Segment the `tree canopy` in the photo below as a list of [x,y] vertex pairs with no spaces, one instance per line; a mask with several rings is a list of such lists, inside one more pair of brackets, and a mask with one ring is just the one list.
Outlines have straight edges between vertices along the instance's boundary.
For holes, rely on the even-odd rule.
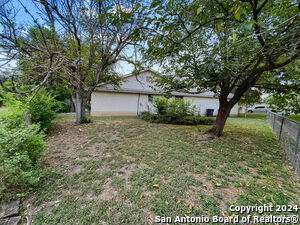
[[[217,135],[221,135],[227,116],[231,109],[251,87],[255,86],[269,72],[284,67],[299,58],[300,43],[299,8],[297,1],[287,0],[243,0],[237,1],[233,0],[223,1],[216,0],[212,1],[199,0],[190,2],[176,0],[158,4],[151,4],[157,15],[153,20],[153,30],[148,37],[148,47],[144,50],[147,54],[147,59],[162,66],[164,76],[159,77],[156,81],[163,88],[168,91],[176,90],[197,93],[205,91],[214,91],[219,98],[220,105],[215,125],[210,131]],[[233,97],[229,99],[229,93],[233,93]]]
[[[72,96],[76,109],[76,122],[80,123],[81,118],[85,116],[85,109],[93,91],[102,81],[110,81],[115,83],[119,81],[118,76],[115,71],[115,65],[122,60],[133,62],[133,56],[129,54],[140,39],[140,34],[146,19],[143,15],[144,7],[137,0],[127,0],[100,1],[92,0],[87,1],[73,0],[47,0],[30,1],[35,8],[35,13],[27,9],[22,1],[8,2],[0,6],[0,47],[7,61],[15,60],[19,61],[19,67],[14,71],[10,71],[9,76],[14,84],[20,71],[26,75],[31,84],[29,89],[23,90],[21,85],[15,85],[7,91],[23,93],[27,91],[35,92],[52,77],[58,76],[63,83],[70,88]],[[30,24],[26,26],[16,18],[20,11],[16,9],[18,5],[31,19]],[[3,76],[1,80],[3,86]]]

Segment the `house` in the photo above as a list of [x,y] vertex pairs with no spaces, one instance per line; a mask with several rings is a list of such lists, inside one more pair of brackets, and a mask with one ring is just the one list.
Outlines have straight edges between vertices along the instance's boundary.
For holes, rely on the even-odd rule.
[[[104,84],[96,88],[91,97],[91,116],[130,116],[139,115],[144,112],[155,112],[154,108],[152,104],[153,97],[160,97],[164,95],[162,91],[157,91],[152,88],[153,84],[150,82],[152,74],[153,74],[151,70],[146,70],[137,75],[131,74],[124,77],[124,81],[119,88],[115,88],[112,84]],[[190,101],[194,106],[195,104],[197,110],[200,115],[206,115],[206,109],[214,109],[214,115],[216,115],[219,107],[219,102],[212,91],[199,94],[193,94],[178,92],[172,92],[173,98],[181,98]],[[238,113],[238,107],[236,104],[230,112],[230,116],[236,116]]]

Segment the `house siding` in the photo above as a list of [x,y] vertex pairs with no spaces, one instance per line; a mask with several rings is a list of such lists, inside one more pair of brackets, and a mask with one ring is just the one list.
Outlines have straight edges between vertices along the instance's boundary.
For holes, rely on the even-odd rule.
[[[134,116],[138,115],[143,112],[150,112],[154,114],[155,110],[151,102],[148,101],[148,94],[128,93],[109,92],[101,91],[96,91],[98,92],[93,92],[91,100],[91,116]],[[190,101],[196,108],[197,112],[204,116],[206,115],[206,109],[214,109],[214,115],[216,115],[219,107],[219,103],[217,98],[193,97],[184,97],[184,100]],[[238,113],[238,107],[236,104],[230,112],[230,116],[236,116]],[[154,95],[154,97],[162,97],[162,95]]]
[[122,116],[120,115],[132,116],[137,115],[137,106],[139,94],[118,93],[102,92],[94,92],[91,97],[91,115],[94,116]]

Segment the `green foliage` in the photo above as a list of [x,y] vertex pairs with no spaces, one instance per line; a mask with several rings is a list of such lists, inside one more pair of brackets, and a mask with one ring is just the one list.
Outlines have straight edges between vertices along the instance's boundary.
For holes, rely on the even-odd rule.
[[39,132],[40,126],[35,124],[28,126],[23,122],[17,125],[13,120],[1,120],[0,122],[0,191],[0,199],[5,198],[14,198],[15,194],[24,195],[31,190],[33,186],[38,184],[42,176],[40,168],[40,153],[45,149],[44,134]]
[[80,124],[90,123],[91,121],[91,119],[89,117],[85,116],[80,119]]
[[300,113],[300,60],[298,60],[284,68],[279,69],[271,73],[267,74],[262,81],[265,84],[260,86],[264,91],[270,94],[264,101],[272,108],[281,111],[285,112],[287,114],[292,114],[292,113],[296,114]]
[[56,100],[54,96],[50,93],[45,90],[46,89],[41,89],[31,101],[30,100],[29,106],[29,110],[31,117],[32,123],[35,123],[40,124],[40,129],[46,132],[53,126],[52,120],[56,117],[56,114],[60,109],[62,107],[62,103]]
[[194,116],[187,116],[183,117],[182,122],[183,124],[188,125],[211,125],[215,122],[215,118],[209,117],[196,116],[192,115]]
[[215,119],[210,117],[205,117],[194,115],[185,116],[180,118],[175,119],[166,115],[145,113],[141,117],[141,119],[153,123],[161,123],[170,124],[189,125],[211,125],[214,123]]
[[154,123],[180,124],[183,125],[209,125],[213,124],[215,120],[212,118],[203,117],[194,115],[195,111],[195,106],[191,106],[191,102],[180,99],[174,100],[170,100],[166,98],[154,98],[153,104],[156,109],[157,114],[153,114],[147,113],[142,115],[141,118],[146,121]]
[[5,117],[6,120],[10,120],[9,125],[11,128],[16,127],[20,124],[22,124],[24,120],[31,120],[32,123],[36,124],[40,124],[40,129],[46,132],[53,126],[52,120],[56,117],[57,112],[62,108],[63,104],[62,102],[56,100],[54,95],[49,92],[44,88],[41,88],[34,97],[30,96],[23,96],[7,92],[1,91],[2,98],[7,106],[8,110],[5,114],[0,116],[0,119]]
[[183,125],[209,125],[213,124],[215,120],[212,118],[197,116],[195,116],[195,106],[191,106],[191,102],[185,101],[182,99],[170,100],[166,98],[154,98],[153,103],[156,110],[157,114],[153,114],[147,113],[142,115],[141,118],[146,121],[154,123],[178,124]]
[[[107,82],[113,85],[120,85],[122,78],[117,70],[118,62],[123,61],[133,64],[138,68],[136,61],[137,55],[128,55],[124,52],[131,51],[138,42],[144,40],[142,34],[147,21],[147,17],[153,17],[145,10],[148,3],[135,0],[126,0],[119,4],[114,1],[91,1],[87,4],[82,4],[82,0],[75,0],[71,2],[63,0],[58,3],[49,1],[45,4],[40,4],[41,10],[27,23],[35,25],[27,28],[28,32],[10,32],[10,30],[18,30],[22,24],[16,19],[19,12],[11,9],[22,7],[20,2],[10,2],[1,6],[1,16],[8,21],[0,20],[0,29],[3,34],[0,39],[0,43],[3,52],[7,53],[7,59],[17,59],[18,76],[13,76],[14,83],[18,90],[22,90],[20,86],[26,85],[30,88],[38,84],[42,84],[47,87],[52,87],[58,84],[62,84],[73,96],[77,95],[78,98],[83,99],[83,104],[88,105],[92,92],[99,84]],[[49,22],[51,21],[55,24],[63,24],[59,28],[56,26],[45,27],[44,24]],[[72,69],[61,65],[71,65]],[[65,106],[62,110],[67,112],[68,108]],[[76,122],[79,123],[81,118],[76,118]],[[127,37],[121,41],[120,37]],[[100,38],[105,36],[105,41]],[[95,27],[101,27],[101,29],[95,29]],[[94,13],[85,13],[88,11]],[[67,18],[73,18],[72,21]],[[68,7],[64,7],[67,3]],[[58,14],[62,16],[55,16]]]
[[4,113],[0,115],[0,121],[5,119],[7,123],[8,128],[14,128],[18,126],[24,122],[25,113],[28,109],[28,105],[27,105],[23,102],[17,99],[17,95],[11,93],[5,92],[1,89],[0,88],[0,93],[2,97],[1,99],[5,102],[7,109]]
[[[238,1],[234,0],[220,1],[211,1],[207,0],[199,1],[186,1],[174,0],[171,5],[164,1],[153,5],[153,11],[162,16],[153,17],[151,24],[155,32],[150,32],[144,37],[147,44],[143,50],[143,55],[149,66],[156,65],[161,65],[161,75],[154,80],[157,86],[167,92],[171,92],[177,90],[197,93],[209,91],[214,92],[220,101],[220,112],[224,113],[232,108],[250,88],[255,87],[259,84],[264,87],[271,82],[263,83],[262,78],[267,73],[286,66],[297,59],[299,55],[298,49],[300,42],[297,36],[300,32],[298,4],[291,0],[265,1],[261,2],[257,1]],[[218,121],[218,126],[210,131],[217,135],[222,135],[222,123]],[[280,79],[277,84],[281,85]],[[222,122],[226,122],[225,117]]]
[[243,105],[248,106],[252,105],[256,103],[261,103],[261,92],[259,90],[253,89],[248,89],[250,90],[246,91],[242,97],[239,102],[239,105]]
[[61,107],[60,107],[58,112],[61,113],[66,112],[70,112],[70,105],[66,104],[65,101],[66,99],[70,99],[71,101],[71,96],[69,88],[68,88],[60,83],[58,82],[57,82],[53,85],[48,85],[47,90],[48,91],[53,94],[53,95],[56,100],[61,102]]
[[289,91],[291,92],[283,93],[276,93],[272,95],[267,97],[265,100],[266,103],[269,104],[269,107],[276,110],[284,112],[286,114],[291,114],[291,113],[295,114],[299,114],[300,112],[300,94],[294,91]]
[[170,117],[175,120],[183,117],[189,115],[193,115],[195,111],[195,106],[191,106],[191,102],[187,101],[185,101],[182,99],[173,100],[169,100],[165,98],[155,98],[153,102],[154,107],[155,107],[158,114],[168,116],[166,117]]

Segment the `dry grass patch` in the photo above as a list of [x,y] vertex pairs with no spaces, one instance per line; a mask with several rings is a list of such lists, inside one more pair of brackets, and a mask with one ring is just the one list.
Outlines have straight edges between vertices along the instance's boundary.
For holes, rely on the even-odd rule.
[[202,132],[208,126],[201,126],[197,127],[187,126],[152,124],[142,121],[137,118],[99,118],[92,123],[78,126],[74,126],[70,121],[64,122],[61,117],[47,139],[49,147],[45,153],[45,167],[52,168],[53,171],[40,189],[23,201],[24,215],[30,216],[35,224],[152,224],[155,216],[168,216],[231,215],[228,211],[228,204],[248,205],[263,204],[299,204],[300,193],[298,180],[286,162],[284,153],[278,145],[265,120],[256,120],[230,117],[223,137],[209,141],[200,141],[208,136]]

